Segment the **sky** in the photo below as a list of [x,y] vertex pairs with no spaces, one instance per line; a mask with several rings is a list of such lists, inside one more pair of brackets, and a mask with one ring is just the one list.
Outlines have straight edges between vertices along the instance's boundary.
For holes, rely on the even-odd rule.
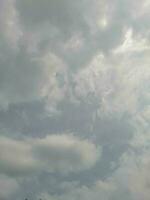
[[23,200],[27,198],[31,200],[86,200],[149,200],[150,196],[150,109],[150,9],[150,0],[13,0],[0,0],[0,200]]

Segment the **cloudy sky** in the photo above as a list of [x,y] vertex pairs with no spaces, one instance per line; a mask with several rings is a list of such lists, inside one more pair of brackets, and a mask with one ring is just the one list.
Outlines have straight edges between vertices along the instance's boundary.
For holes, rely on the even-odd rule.
[[0,0],[0,200],[23,200],[27,198],[31,200],[41,199],[46,200],[149,200],[150,196],[150,109],[150,6],[150,0],[14,0]]

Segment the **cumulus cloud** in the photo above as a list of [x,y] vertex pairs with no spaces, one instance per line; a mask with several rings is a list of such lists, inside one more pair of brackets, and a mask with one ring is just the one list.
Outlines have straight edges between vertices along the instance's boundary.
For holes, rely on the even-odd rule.
[[3,173],[14,176],[21,176],[25,174],[29,175],[28,174],[41,171],[54,172],[66,173],[70,172],[74,172],[90,168],[95,165],[96,161],[100,158],[101,150],[88,140],[81,140],[71,135],[67,135],[51,135],[41,139],[37,139],[17,140],[4,137],[1,137],[0,144],[0,172]]
[[[128,41],[130,44],[128,45],[124,43],[122,47],[119,47],[118,51],[122,52],[127,50],[128,54],[124,54],[120,59],[118,54],[108,59],[102,54],[98,53],[85,68],[79,70],[74,79],[75,83],[75,95],[79,101],[80,100],[85,99],[91,103],[93,102],[98,104],[100,108],[100,112],[103,116],[108,113],[113,113],[111,112],[116,111],[121,114],[127,112],[131,115],[138,111],[139,105],[139,101],[140,97],[144,98],[148,94],[144,92],[144,88],[147,88],[147,84],[149,81],[150,74],[149,65],[149,58],[148,54],[149,50],[148,46],[144,46],[144,41],[136,45],[133,44]],[[138,60],[138,54],[142,57]],[[147,53],[142,53],[146,51],[147,49]],[[124,47],[127,45],[129,47]]]

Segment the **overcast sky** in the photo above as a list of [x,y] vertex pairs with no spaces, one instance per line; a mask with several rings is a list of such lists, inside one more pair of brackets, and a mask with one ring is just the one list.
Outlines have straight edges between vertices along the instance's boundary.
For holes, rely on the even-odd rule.
[[150,196],[150,103],[150,0],[14,0],[0,0],[0,200],[23,200],[27,198],[31,200],[86,200],[149,200]]

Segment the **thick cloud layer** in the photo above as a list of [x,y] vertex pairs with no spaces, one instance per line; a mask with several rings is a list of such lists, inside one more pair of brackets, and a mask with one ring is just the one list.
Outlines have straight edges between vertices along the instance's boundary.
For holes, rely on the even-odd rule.
[[150,179],[148,171],[150,164],[149,160],[150,140],[149,132],[150,124],[150,95],[149,91],[150,85],[150,70],[149,66],[150,60],[149,56],[150,52],[150,0],[79,0],[31,0],[0,0],[0,7],[0,199],[7,200],[34,199],[38,198],[58,200],[78,200],[82,199],[107,200],[148,200],[150,195],[149,190],[149,183]]

